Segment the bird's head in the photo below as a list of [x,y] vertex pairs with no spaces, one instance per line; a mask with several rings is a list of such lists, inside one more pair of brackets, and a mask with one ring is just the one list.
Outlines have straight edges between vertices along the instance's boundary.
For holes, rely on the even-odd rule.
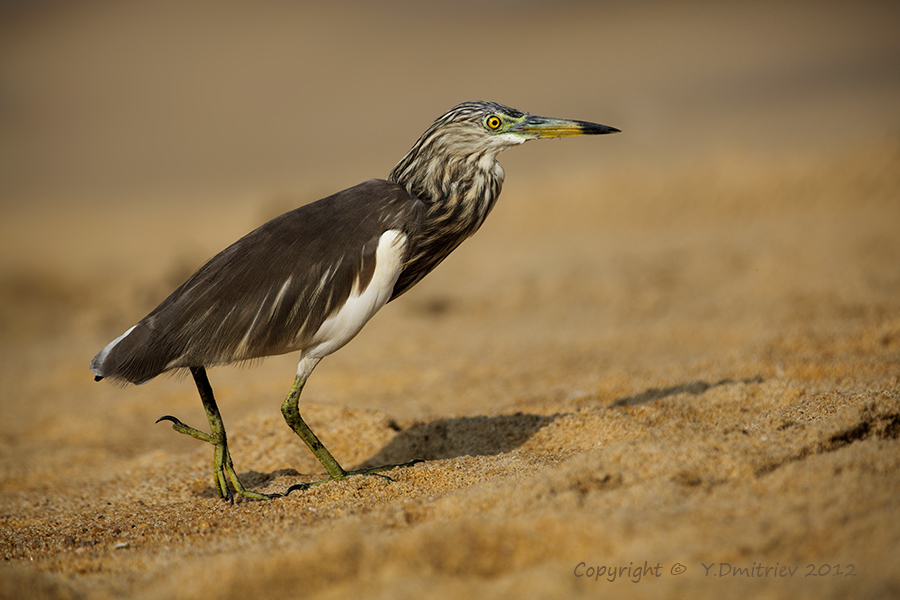
[[454,107],[435,122],[429,130],[443,132],[450,150],[460,153],[473,153],[495,148],[499,150],[533,139],[567,137],[612,133],[620,130],[607,126],[588,122],[536,116],[493,102],[467,102]]
[[499,189],[504,173],[495,157],[504,149],[534,139],[603,134],[618,132],[615,128],[588,122],[535,116],[494,102],[475,101],[459,104],[437,119],[425,132],[391,173],[389,179],[406,186],[412,193],[432,199],[444,196],[468,180],[482,178],[487,185],[493,179]]

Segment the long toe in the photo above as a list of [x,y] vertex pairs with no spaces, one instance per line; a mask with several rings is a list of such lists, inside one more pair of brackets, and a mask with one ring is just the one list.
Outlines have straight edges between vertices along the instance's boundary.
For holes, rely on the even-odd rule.
[[383,474],[383,472],[399,468],[410,467],[426,461],[420,459],[416,459],[404,463],[392,464],[343,472],[343,476],[335,477],[330,476],[324,479],[318,481],[293,485],[288,488],[283,496],[287,496],[294,491],[305,491],[315,486],[332,481],[341,481],[353,476],[374,476],[390,482],[395,481],[390,477]]

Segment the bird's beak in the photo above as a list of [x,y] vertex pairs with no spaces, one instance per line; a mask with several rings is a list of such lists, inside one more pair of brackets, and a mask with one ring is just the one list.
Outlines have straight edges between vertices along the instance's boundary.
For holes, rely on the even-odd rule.
[[521,135],[527,139],[534,139],[568,137],[614,133],[621,131],[612,127],[588,122],[562,119],[550,118],[531,115],[527,115],[524,120],[512,127],[510,132]]

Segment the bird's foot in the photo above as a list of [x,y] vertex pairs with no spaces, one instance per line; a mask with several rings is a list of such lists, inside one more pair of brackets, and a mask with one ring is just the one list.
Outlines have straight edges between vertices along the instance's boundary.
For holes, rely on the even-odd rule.
[[254,500],[267,500],[281,496],[281,494],[267,494],[252,492],[246,489],[240,481],[234,469],[224,432],[218,435],[206,433],[189,426],[172,416],[167,415],[157,419],[156,424],[164,420],[172,422],[172,428],[178,432],[212,444],[215,448],[214,461],[214,479],[219,496],[234,504],[234,495],[228,485],[229,481],[237,494],[246,498]]
[[416,459],[405,463],[393,464],[363,469],[348,471],[341,470],[340,472],[332,473],[327,478],[314,482],[298,484],[291,486],[285,491],[284,496],[288,495],[293,491],[304,491],[321,484],[332,481],[342,481],[354,476],[360,475],[367,476],[375,476],[390,482],[395,481],[390,477],[381,473],[384,471],[388,471],[396,468],[409,467],[425,461],[421,459]]

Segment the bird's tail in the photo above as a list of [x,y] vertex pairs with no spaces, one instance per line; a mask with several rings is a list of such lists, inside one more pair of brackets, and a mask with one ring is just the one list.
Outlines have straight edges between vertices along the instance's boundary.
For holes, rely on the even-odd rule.
[[142,322],[129,329],[123,334],[111,342],[96,355],[91,362],[90,368],[97,381],[107,378],[128,382],[139,385],[148,381],[164,371],[168,361],[157,353],[148,351],[152,346],[151,340],[152,332],[148,326]]

